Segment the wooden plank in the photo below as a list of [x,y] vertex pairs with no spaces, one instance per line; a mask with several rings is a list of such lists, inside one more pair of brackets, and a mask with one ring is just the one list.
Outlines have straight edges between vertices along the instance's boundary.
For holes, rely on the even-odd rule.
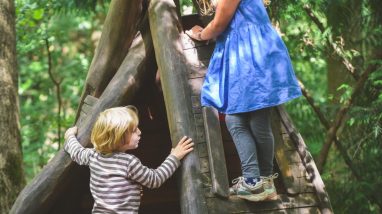
[[81,112],[78,119],[76,124],[79,126],[80,126],[85,119],[87,115],[86,113],[81,110]]
[[194,64],[190,65],[191,68],[188,77],[189,79],[200,78],[204,78],[207,72],[209,63],[209,60],[200,60],[198,64]]
[[91,114],[92,108],[96,103],[98,100],[98,98],[96,98],[90,95],[88,95],[85,99],[83,104],[82,105],[78,120],[77,121],[77,126],[78,126],[86,119],[87,115]]
[[[201,108],[200,97],[201,96],[191,96],[191,101],[193,109],[194,108]],[[202,122],[201,124],[203,124]]]
[[[82,105],[82,113],[83,111],[85,115],[90,114],[92,110],[92,106],[89,105],[85,103],[85,104]],[[88,96],[90,96],[89,94]]]
[[206,137],[205,130],[203,125],[198,125],[196,126],[197,138],[196,138],[198,142],[204,142],[206,141]]
[[[203,115],[200,113],[201,114],[197,113],[199,114],[194,114],[195,124],[199,126],[199,125],[202,126],[204,125]],[[198,106],[199,107],[201,108],[202,107]]]
[[213,43],[206,45],[188,49],[185,49],[184,52],[187,63],[190,67],[188,78],[192,79],[195,78],[205,77],[209,63],[210,58],[214,50],[214,43]]
[[93,96],[89,95],[84,99],[84,103],[90,106],[94,106],[95,104],[98,100],[99,99]]
[[119,0],[113,0],[110,4],[108,13],[103,26],[102,33],[89,69],[84,86],[83,92],[80,99],[81,100],[77,110],[76,120],[78,119],[83,101],[88,94],[96,97],[100,96],[121,65],[126,56],[133,41],[136,37],[139,29],[145,21],[139,22],[142,18],[142,0],[131,1]]
[[303,208],[315,210],[314,206],[317,207],[317,201],[314,193],[305,193],[294,196],[290,196],[286,194],[278,194],[278,200],[272,201],[256,202],[252,202],[241,199],[235,196],[232,196],[227,199],[220,198],[214,197],[207,197],[207,205],[209,209],[209,214],[234,213],[267,213],[271,212],[276,211],[276,212],[284,210],[288,213],[296,213]]
[[290,152],[289,152],[293,145],[287,145],[291,142],[285,140],[280,133],[282,124],[277,114],[273,108],[271,115],[272,119],[272,128],[274,136],[275,146],[275,158],[280,171],[281,176],[285,187],[287,192],[291,194],[296,194],[300,193],[301,188],[300,187],[300,182],[298,178],[294,175],[292,170],[290,166],[295,162],[301,161],[300,156],[290,156]]
[[202,87],[204,80],[204,78],[195,78],[193,79],[189,79],[188,82],[190,86],[192,96],[199,96],[200,98],[200,91]]
[[[204,191],[204,192],[208,190],[208,192],[211,188],[212,184],[211,179],[210,172],[205,172],[207,173],[201,173],[202,180],[202,184]],[[207,196],[206,193],[205,196]]]
[[207,158],[208,156],[208,152],[206,143],[200,143],[196,145],[198,152],[200,158]]
[[310,181],[312,183],[316,193],[316,195],[319,201],[318,207],[319,207],[321,213],[333,213],[328,194],[326,191],[325,186],[318,171],[311,154],[307,151],[305,143],[301,136],[298,132],[282,105],[277,107],[277,111],[276,111],[279,116],[280,120],[285,128],[290,137],[293,142],[302,161],[302,163],[305,167]]
[[200,158],[200,171],[201,173],[205,173],[210,172],[209,159],[208,157],[204,157]]
[[186,49],[184,51],[185,56],[189,63],[190,62],[194,62],[192,61],[198,62],[202,60],[207,60],[209,61],[211,57],[215,47],[213,43],[207,45]]
[[314,206],[315,207],[307,207],[296,209],[286,209],[285,211],[289,214],[321,214],[321,213],[318,207]]
[[204,127],[205,128],[207,148],[209,155],[209,161],[211,174],[212,184],[212,189],[213,193],[223,197],[229,197],[229,185],[226,164],[222,138],[221,137],[221,132],[220,123],[218,117],[218,112],[214,108],[210,107],[203,107]]
[[[183,46],[183,50],[191,49],[197,47],[201,47],[206,46],[208,45],[207,41],[197,41],[192,39],[187,35],[185,33],[181,33],[183,34],[180,34],[180,38],[182,42]],[[185,29],[187,29],[186,27]]]
[[[149,20],[155,52],[156,60],[160,74],[161,83],[164,96],[169,127],[172,142],[176,144],[182,136],[186,135],[191,137],[196,141],[200,140],[197,136],[194,121],[191,99],[192,94],[187,80],[187,76],[189,69],[186,64],[186,60],[183,53],[183,48],[180,31],[180,25],[176,10],[175,3],[171,0],[151,0],[148,7]],[[191,213],[207,213],[207,209],[202,187],[201,174],[201,164],[198,156],[197,151],[193,151],[183,159],[178,178],[180,180],[179,185],[180,199],[180,206],[183,214]]]

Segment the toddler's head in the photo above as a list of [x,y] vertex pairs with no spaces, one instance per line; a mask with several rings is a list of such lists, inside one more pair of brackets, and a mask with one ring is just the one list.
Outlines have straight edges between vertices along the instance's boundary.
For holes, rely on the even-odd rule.
[[137,109],[133,106],[127,106],[125,107],[117,107],[108,109],[102,112],[99,116],[97,120],[94,125],[91,136],[91,140],[96,150],[101,153],[106,154],[118,151],[121,145],[128,143],[127,141],[131,138],[132,133],[136,130],[139,122],[137,114]]

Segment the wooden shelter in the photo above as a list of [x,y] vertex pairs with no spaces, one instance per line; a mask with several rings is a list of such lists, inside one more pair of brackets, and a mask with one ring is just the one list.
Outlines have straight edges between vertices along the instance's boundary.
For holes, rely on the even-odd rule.
[[[157,167],[169,153],[172,146],[170,142],[177,143],[183,134],[192,137],[196,143],[195,150],[182,161],[182,166],[171,179],[158,189],[152,190],[144,189],[140,213],[185,213],[194,214],[215,213],[219,214],[230,213],[332,213],[330,202],[323,183],[312,158],[307,150],[303,140],[282,106],[272,108],[272,123],[275,139],[275,171],[280,175],[275,181],[278,193],[278,200],[270,202],[248,202],[228,195],[229,181],[240,175],[240,163],[233,143],[224,122],[213,108],[202,108],[200,104],[200,91],[210,56],[213,50],[214,44],[194,42],[183,33],[183,29],[188,29],[196,24],[202,25],[206,23],[197,15],[180,17],[179,2],[168,0],[136,1],[112,0],[102,35],[90,68],[78,111],[77,122],[79,129],[78,138],[83,145],[90,146],[90,134],[92,126],[100,112],[111,107],[132,104],[139,108],[140,128],[143,132],[140,147],[134,153],[145,164],[151,167]],[[60,151],[20,194],[10,213],[55,213],[91,213],[93,202],[89,189],[89,169],[73,163],[64,151]]]

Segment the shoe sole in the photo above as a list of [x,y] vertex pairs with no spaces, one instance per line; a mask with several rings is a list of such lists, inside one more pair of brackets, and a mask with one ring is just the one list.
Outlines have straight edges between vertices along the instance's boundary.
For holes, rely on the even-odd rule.
[[261,194],[257,194],[256,196],[252,195],[237,195],[237,197],[242,199],[254,202],[257,202],[266,200],[267,196],[267,195],[265,192]]
[[277,193],[273,193],[269,195],[268,195],[265,200],[268,201],[273,201],[278,200],[278,198]]

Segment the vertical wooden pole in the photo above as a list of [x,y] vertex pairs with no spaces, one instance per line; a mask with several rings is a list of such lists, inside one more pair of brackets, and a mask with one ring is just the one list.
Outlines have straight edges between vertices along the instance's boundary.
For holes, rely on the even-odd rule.
[[[196,130],[192,113],[191,94],[187,79],[187,68],[180,37],[180,25],[176,11],[176,7],[173,1],[169,0],[151,0],[149,7],[149,20],[154,46],[157,63],[160,71],[160,75],[164,96],[172,143],[177,144],[182,135],[186,135],[196,139]],[[199,158],[195,150],[184,158],[180,172],[180,204],[182,213],[192,214],[195,213],[207,213],[207,208],[201,181]]]

